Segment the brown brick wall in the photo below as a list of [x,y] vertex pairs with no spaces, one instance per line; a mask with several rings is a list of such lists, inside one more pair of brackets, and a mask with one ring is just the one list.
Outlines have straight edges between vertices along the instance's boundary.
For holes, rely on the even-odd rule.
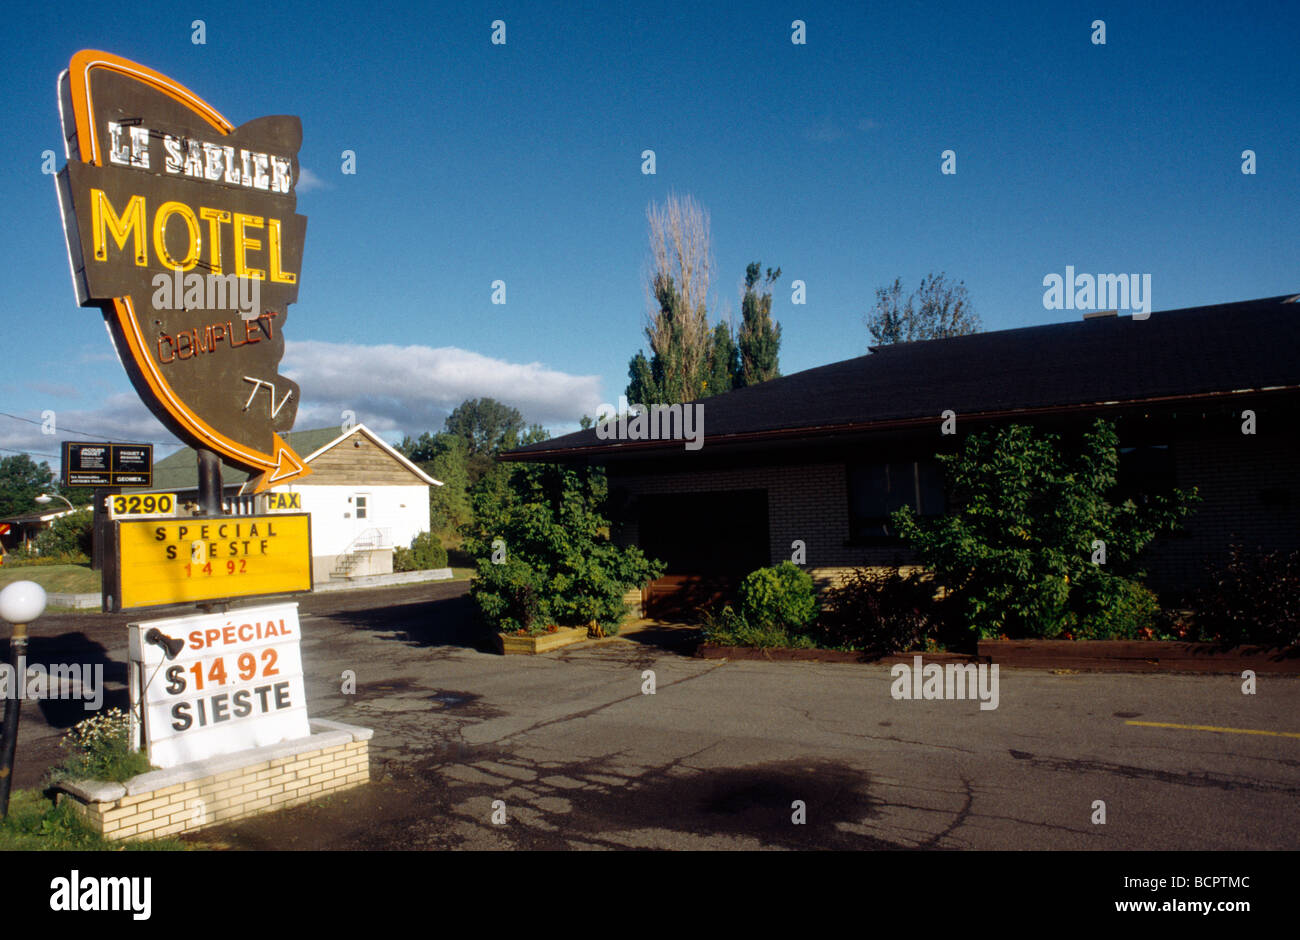
[[[848,491],[844,462],[780,466],[768,466],[671,474],[620,475],[612,471],[610,485],[624,487],[634,495],[757,489],[767,490],[770,562],[774,564],[792,558],[792,544],[796,539],[805,542],[806,568],[851,568],[857,566],[905,564],[912,559],[906,546],[848,546],[849,532]],[[611,535],[622,545],[637,544],[637,523],[633,520],[616,527]]]
[[[1269,436],[1229,435],[1172,442],[1178,487],[1197,487],[1203,500],[1184,526],[1185,534],[1161,537],[1149,547],[1143,559],[1152,588],[1175,593],[1198,582],[1206,564],[1226,560],[1228,544],[1237,539],[1252,547],[1293,549],[1300,545],[1300,442],[1294,434]],[[632,495],[766,489],[769,515],[769,550],[772,565],[791,557],[791,543],[797,538],[806,542],[806,568],[823,587],[855,566],[907,565],[914,560],[905,546],[848,546],[849,516],[845,463],[837,462],[781,466],[760,466],[664,474],[621,474],[611,467],[610,486],[624,487]],[[612,535],[621,544],[637,544],[637,526],[634,518],[614,528]]]
[[1201,580],[1206,563],[1226,561],[1229,544],[1237,541],[1249,547],[1296,549],[1300,544],[1300,444],[1295,437],[1239,435],[1173,443],[1178,487],[1197,487],[1202,501],[1183,524],[1184,533],[1158,538],[1147,550],[1143,559],[1152,587],[1176,592]]

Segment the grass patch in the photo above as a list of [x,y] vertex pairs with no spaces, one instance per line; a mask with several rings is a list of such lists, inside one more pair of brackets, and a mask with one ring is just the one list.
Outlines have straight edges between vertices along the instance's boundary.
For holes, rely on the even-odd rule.
[[112,841],[104,839],[81,820],[66,802],[61,806],[56,806],[53,800],[40,791],[32,789],[19,789],[11,794],[8,816],[0,824],[0,851],[187,851],[201,846],[172,838],[166,838],[148,841]]
[[6,566],[0,567],[0,588],[14,581],[25,580],[35,582],[51,593],[100,593],[101,587],[100,572],[93,570],[87,565],[69,565],[10,567]]

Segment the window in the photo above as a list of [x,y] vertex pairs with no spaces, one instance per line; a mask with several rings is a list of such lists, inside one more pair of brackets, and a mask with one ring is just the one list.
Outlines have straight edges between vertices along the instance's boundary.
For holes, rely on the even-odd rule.
[[941,515],[945,508],[942,469],[935,460],[878,463],[851,464],[847,467],[850,510],[850,535],[853,542],[896,539],[897,535],[889,518],[894,511],[906,505],[920,516]]
[[363,519],[367,518],[367,501],[368,497],[364,495],[359,495],[355,497],[355,510],[357,519]]

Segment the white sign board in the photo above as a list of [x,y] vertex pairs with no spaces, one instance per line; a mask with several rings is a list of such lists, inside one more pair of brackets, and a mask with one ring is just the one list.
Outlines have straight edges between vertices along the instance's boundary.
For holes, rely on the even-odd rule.
[[[143,716],[145,745],[151,764],[163,768],[310,735],[299,643],[300,629],[296,602],[230,610],[224,614],[208,614],[129,623],[129,655],[132,666],[131,701],[133,713]],[[173,658],[163,646],[146,640],[152,630],[183,645]]]

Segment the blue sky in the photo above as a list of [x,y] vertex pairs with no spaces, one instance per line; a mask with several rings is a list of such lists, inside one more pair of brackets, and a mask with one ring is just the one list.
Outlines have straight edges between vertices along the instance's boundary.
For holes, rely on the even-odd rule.
[[[1155,310],[1300,292],[1294,229],[1300,193],[1300,62],[1294,54],[1300,4],[1156,4],[794,3],[483,4],[39,4],[10,19],[4,34],[2,271],[9,303],[0,411],[39,422],[45,409],[57,412],[59,435],[42,436],[39,426],[0,416],[0,453],[58,454],[57,440],[84,434],[164,443],[173,439],[141,406],[111,348],[98,311],[75,305],[52,180],[40,172],[42,150],[61,151],[54,81],[75,50],[97,47],[137,60],[187,85],[237,124],[266,114],[299,114],[304,129],[298,211],[309,218],[299,300],[290,310],[284,370],[303,385],[298,429],[336,424],[345,408],[390,439],[435,428],[462,398],[491,394],[559,432],[624,391],[628,359],[644,344],[647,205],[673,191],[694,196],[710,213],[716,269],[712,315],[739,314],[739,287],[749,260],[783,268],[772,311],[783,327],[781,366],[788,373],[867,352],[864,319],[875,289],[900,276],[909,290],[930,270],[964,280],[987,330],[1072,320],[1078,311],[1044,309],[1042,277],[1055,271],[1150,273]],[[943,150],[957,152],[957,174],[939,173]],[[494,19],[506,21],[506,45],[489,43]],[[792,20],[806,21],[806,45],[791,44]],[[1242,174],[1242,150],[1257,152],[1258,173]],[[641,173],[642,150],[656,151],[657,174]],[[806,282],[807,304],[791,304],[792,280]],[[507,304],[491,304],[491,283],[506,281]],[[1106,21],[1106,45],[1091,43],[1093,20]],[[192,20],[205,20],[206,45],[192,43]],[[356,174],[342,174],[342,150],[356,152]]]

